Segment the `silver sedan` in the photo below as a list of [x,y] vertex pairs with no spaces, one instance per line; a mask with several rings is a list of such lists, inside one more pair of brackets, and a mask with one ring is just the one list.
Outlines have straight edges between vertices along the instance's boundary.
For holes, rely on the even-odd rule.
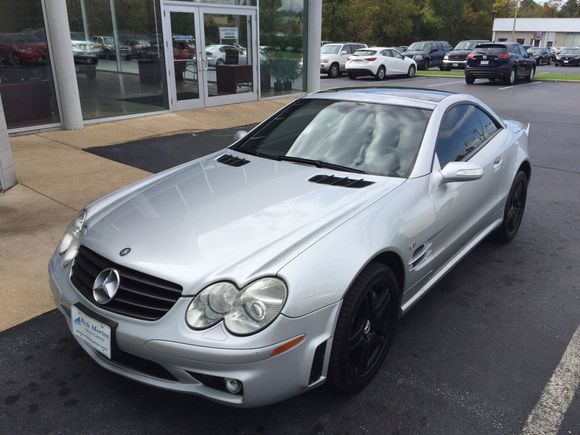
[[398,319],[486,236],[507,243],[514,238],[522,220],[531,168],[528,152],[528,129],[518,122],[501,120],[489,107],[474,97],[432,90],[374,87],[329,90],[311,94],[286,106],[226,149],[142,180],[92,203],[71,223],[48,265],[55,302],[79,344],[98,364],[116,373],[159,388],[196,394],[228,405],[248,407],[266,405],[304,392],[327,382],[346,393],[360,390],[375,376],[387,353]]

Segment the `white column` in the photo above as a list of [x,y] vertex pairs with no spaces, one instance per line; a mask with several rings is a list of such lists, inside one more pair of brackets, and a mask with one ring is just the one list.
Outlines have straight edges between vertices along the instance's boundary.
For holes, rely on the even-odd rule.
[[72,49],[70,32],[66,4],[66,0],[50,0],[44,2],[47,25],[51,43],[50,52],[51,59],[54,66],[59,91],[62,117],[62,121],[66,129],[79,129],[83,127],[82,113]]
[[306,0],[307,14],[307,40],[305,65],[306,69],[306,74],[307,92],[313,92],[320,89],[320,48],[321,40],[322,18],[322,0]]
[[15,168],[13,162],[12,155],[5,117],[1,99],[0,97],[0,192],[5,191],[16,184],[16,177]]

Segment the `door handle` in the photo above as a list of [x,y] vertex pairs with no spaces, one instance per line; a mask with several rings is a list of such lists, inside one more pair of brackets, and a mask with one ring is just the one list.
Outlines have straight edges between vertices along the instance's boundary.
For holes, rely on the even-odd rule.
[[502,166],[503,164],[503,160],[500,156],[500,158],[498,158],[494,161],[493,168],[494,172],[499,170]]

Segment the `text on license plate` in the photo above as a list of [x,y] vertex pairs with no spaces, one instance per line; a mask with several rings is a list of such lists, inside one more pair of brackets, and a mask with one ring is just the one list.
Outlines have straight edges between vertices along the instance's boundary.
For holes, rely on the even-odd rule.
[[111,357],[111,327],[90,317],[76,307],[76,306],[72,306],[71,310],[72,330],[74,335],[80,338],[88,345],[92,348],[110,359]]
[[487,60],[483,60],[479,63],[482,65],[488,65],[489,63],[489,61]]

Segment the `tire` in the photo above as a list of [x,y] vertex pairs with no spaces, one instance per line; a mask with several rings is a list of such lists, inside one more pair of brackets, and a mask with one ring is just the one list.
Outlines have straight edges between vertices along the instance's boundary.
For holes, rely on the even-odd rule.
[[337,389],[350,393],[355,393],[369,383],[381,366],[390,345],[396,325],[400,307],[400,292],[397,280],[391,268],[378,262],[371,262],[354,281],[344,298],[335,330],[328,371],[330,384]]
[[382,64],[378,69],[376,74],[375,75],[375,79],[379,81],[384,80],[386,77],[386,70],[384,66]]
[[409,78],[413,78],[414,77],[416,73],[416,69],[414,65],[411,65],[408,70],[407,75]]
[[548,58],[547,65],[551,65],[552,62],[551,57],[549,60]]
[[532,68],[529,73],[525,78],[525,81],[528,82],[532,82],[534,78],[535,74],[535,68]]
[[505,80],[505,84],[512,85],[514,85],[517,78],[517,73],[514,67],[510,72],[510,76]]
[[348,78],[352,80],[356,80],[357,76],[354,74],[348,74]]
[[329,68],[328,73],[327,73],[329,78],[336,78],[340,75],[339,66],[337,63],[333,63]]
[[428,71],[430,67],[430,63],[429,59],[425,59],[423,66],[423,70]]
[[216,61],[216,65],[220,65],[224,64],[224,60],[222,59],[217,59]]
[[466,83],[471,85],[472,84],[475,82],[475,78],[469,76],[465,76],[465,79]]
[[515,177],[509,192],[504,211],[503,223],[491,234],[491,238],[496,241],[502,243],[508,243],[513,240],[518,231],[524,214],[527,195],[528,179],[525,173],[520,170]]

